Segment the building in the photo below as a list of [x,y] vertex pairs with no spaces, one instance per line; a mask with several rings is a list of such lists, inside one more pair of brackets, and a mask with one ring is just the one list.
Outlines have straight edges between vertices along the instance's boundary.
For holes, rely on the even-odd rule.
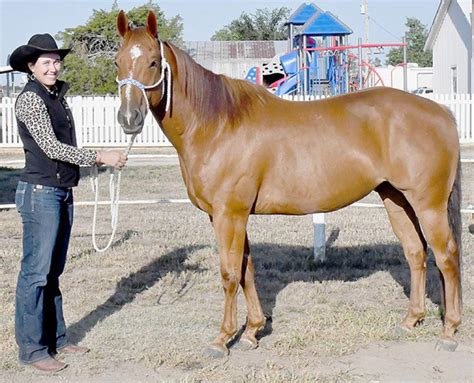
[[435,93],[442,94],[469,94],[473,92],[472,84],[473,80],[472,57],[473,48],[472,39],[472,4],[471,0],[440,0],[439,6],[430,29],[428,37],[425,45],[425,50],[433,50],[433,89]]
[[[433,67],[420,67],[415,63],[407,63],[407,91],[412,92],[420,88],[424,88],[433,89]],[[379,67],[375,68],[381,81],[376,84],[395,88],[403,90],[404,88],[404,69],[402,65],[397,66]]]
[[259,66],[275,57],[285,53],[288,49],[288,41],[184,41],[184,49],[194,60],[207,69],[218,74],[224,74],[230,77],[243,79],[250,68],[254,66]]

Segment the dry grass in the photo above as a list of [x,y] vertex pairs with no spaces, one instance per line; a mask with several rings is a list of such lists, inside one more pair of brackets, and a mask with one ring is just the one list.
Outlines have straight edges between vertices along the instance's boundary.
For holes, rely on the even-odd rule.
[[[328,246],[326,263],[318,266],[312,262],[312,226],[310,217],[252,216],[249,225],[251,248],[257,270],[256,283],[268,322],[261,335],[259,349],[247,353],[232,349],[228,359],[210,360],[202,357],[202,350],[217,333],[222,317],[223,295],[220,283],[219,262],[212,230],[207,216],[189,204],[121,206],[118,232],[114,248],[103,254],[94,253],[91,243],[91,207],[76,207],[75,221],[67,268],[62,278],[65,312],[71,340],[90,346],[93,351],[82,358],[69,358],[70,366],[61,376],[71,381],[163,381],[308,382],[312,381],[337,382],[373,379],[343,364],[347,357],[370,345],[412,342],[414,347],[425,342],[434,344],[441,329],[439,313],[438,275],[431,254],[429,260],[427,300],[427,317],[424,323],[405,340],[395,338],[393,330],[403,317],[408,304],[409,284],[408,267],[383,210],[350,208],[327,215]],[[0,314],[0,380],[29,381],[35,373],[19,365],[16,358],[17,350],[14,338],[14,292],[21,251],[21,227],[17,212],[1,210],[0,295],[3,310]],[[127,168],[122,175],[121,199],[187,198],[177,166]],[[463,232],[464,260],[464,315],[458,338],[462,344],[471,345],[474,332],[473,269],[474,236],[468,233],[466,220]],[[105,208],[100,210],[99,232],[101,241],[107,240],[109,216]],[[75,195],[76,201],[92,200],[89,183],[83,180]],[[245,323],[245,302],[239,293],[239,326]],[[472,167],[464,170],[464,179],[474,180]],[[473,202],[473,193],[465,193],[464,205]],[[101,174],[101,182],[105,190],[106,174]],[[465,190],[472,190],[472,182],[465,182]],[[371,194],[366,201],[377,201]]]

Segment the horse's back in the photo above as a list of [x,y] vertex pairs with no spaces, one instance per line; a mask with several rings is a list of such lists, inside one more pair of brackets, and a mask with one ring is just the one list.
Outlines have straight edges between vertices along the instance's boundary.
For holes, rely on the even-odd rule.
[[[431,184],[434,179],[446,178],[446,189],[450,188],[458,156],[458,141],[455,123],[449,111],[430,100],[389,88],[376,88],[338,97],[307,103],[288,103],[276,101],[272,114],[277,118],[269,123],[271,135],[263,134],[257,158],[266,158],[262,163],[262,179],[255,209],[263,213],[287,210],[292,214],[334,210],[347,205],[363,197],[386,180],[399,189],[412,189]],[[289,199],[293,201],[290,209],[288,203]]]

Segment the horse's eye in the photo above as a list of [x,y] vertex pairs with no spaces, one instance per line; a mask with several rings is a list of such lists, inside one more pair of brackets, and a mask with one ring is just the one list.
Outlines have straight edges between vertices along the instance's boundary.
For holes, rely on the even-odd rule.
[[158,61],[154,60],[150,65],[150,68],[157,68],[158,66]]

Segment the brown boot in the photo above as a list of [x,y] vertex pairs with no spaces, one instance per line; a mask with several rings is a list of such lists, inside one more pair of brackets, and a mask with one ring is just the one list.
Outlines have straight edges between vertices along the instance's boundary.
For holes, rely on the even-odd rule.
[[58,350],[58,353],[61,354],[72,354],[81,355],[86,353],[90,351],[90,349],[86,347],[70,344],[69,344],[64,347]]
[[54,373],[59,371],[67,367],[67,364],[66,364],[51,357],[47,357],[47,358],[39,360],[39,361],[29,364],[31,366],[37,369],[42,371]]

